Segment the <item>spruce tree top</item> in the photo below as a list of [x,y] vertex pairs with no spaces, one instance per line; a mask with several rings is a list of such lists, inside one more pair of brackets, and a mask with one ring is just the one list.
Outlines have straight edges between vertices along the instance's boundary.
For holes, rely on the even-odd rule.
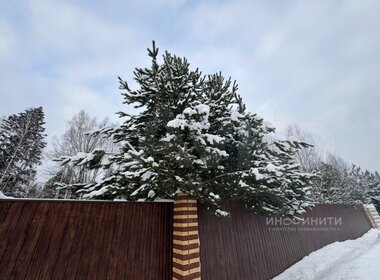
[[108,154],[97,149],[93,153],[61,158],[61,162],[96,168],[111,169],[102,181],[75,186],[84,198],[112,199],[121,198],[133,201],[142,200],[152,201],[165,198],[173,198],[176,193],[183,192],[195,197],[201,202],[207,203],[217,215],[227,215],[221,208],[222,200],[233,200],[239,202],[256,213],[268,215],[277,214],[292,216],[302,213],[308,205],[308,183],[313,175],[300,172],[300,168],[295,162],[294,155],[297,150],[307,147],[306,143],[295,141],[270,141],[268,135],[274,132],[274,128],[265,124],[262,118],[247,111],[242,99],[237,92],[238,88],[235,82],[224,78],[221,73],[205,76],[197,69],[192,71],[186,59],[165,52],[162,62],[158,62],[158,50],[153,42],[153,48],[148,50],[148,54],[152,61],[150,68],[135,68],[134,77],[138,87],[132,90],[127,82],[120,78],[120,88],[126,104],[139,108],[137,113],[118,112],[124,121],[119,128],[105,128],[97,132],[122,143],[122,147],[118,153]]
[[42,155],[42,151],[46,144],[44,140],[44,113],[42,107],[28,109],[20,113],[11,115],[0,123],[0,190],[7,194],[15,195],[19,196],[15,190],[20,184],[30,184],[36,173],[36,165],[40,164]]

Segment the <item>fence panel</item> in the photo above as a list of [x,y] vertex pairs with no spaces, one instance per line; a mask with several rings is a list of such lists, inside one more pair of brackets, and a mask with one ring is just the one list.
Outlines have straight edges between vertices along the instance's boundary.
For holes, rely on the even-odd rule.
[[313,251],[335,241],[342,241],[359,237],[371,228],[361,208],[335,205],[319,205],[308,211],[303,217],[305,221],[298,224],[290,224],[290,220],[276,219],[269,220],[263,217],[254,215],[245,209],[229,202],[226,206],[231,212],[231,218],[225,219],[217,218],[208,213],[204,206],[198,205],[201,263],[201,269],[202,279],[235,280],[269,279],[277,275]]
[[0,200],[0,279],[140,279],[171,279],[172,273],[172,227],[173,207],[172,203],[147,203],[60,201]]

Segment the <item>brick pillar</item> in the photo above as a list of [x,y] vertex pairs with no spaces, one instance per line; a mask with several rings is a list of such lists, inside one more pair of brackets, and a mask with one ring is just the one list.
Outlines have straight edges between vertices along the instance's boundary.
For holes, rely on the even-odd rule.
[[185,194],[177,194],[174,200],[173,239],[173,279],[180,280],[190,280],[201,279],[200,274],[200,254],[197,207],[197,201],[189,197]]
[[380,229],[380,217],[374,205],[365,205],[361,204],[368,219],[372,227],[375,228]]
[[371,215],[368,210],[364,205],[362,202],[359,202],[358,204],[360,208],[361,208],[364,213],[364,216],[365,214],[367,220],[372,228],[376,228],[376,225],[373,220],[371,216]]

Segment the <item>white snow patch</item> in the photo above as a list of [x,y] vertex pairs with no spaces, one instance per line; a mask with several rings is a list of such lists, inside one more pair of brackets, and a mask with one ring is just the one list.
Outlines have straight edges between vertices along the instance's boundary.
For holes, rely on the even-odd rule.
[[136,196],[140,191],[144,191],[145,190],[145,186],[147,185],[143,185],[141,186],[132,193],[131,196]]
[[156,202],[174,202],[174,199],[167,199],[161,198],[157,198],[153,201]]
[[195,106],[195,110],[200,114],[206,114],[206,116],[208,116],[210,109],[211,108],[207,105],[203,104],[198,104],[200,105]]
[[216,200],[220,200],[220,196],[217,194],[212,193],[214,192],[210,192],[209,195],[212,199]]
[[183,114],[191,116],[192,115],[196,113],[197,112],[192,109],[188,107],[189,108],[186,108],[183,112]]
[[300,261],[273,279],[276,280],[304,280],[308,279],[323,280],[375,280],[379,279],[380,273],[380,267],[379,263],[380,257],[380,230],[372,229],[358,239],[341,242],[335,242],[324,247],[316,251],[305,257]]
[[209,143],[211,144],[218,143],[219,143],[226,139],[223,137],[219,137],[221,136],[206,133],[205,135],[204,133],[204,135]]
[[229,215],[228,212],[218,209],[214,212],[219,216],[223,217],[227,217]]
[[184,126],[186,122],[182,119],[177,118],[175,119],[174,119],[168,122],[167,125],[169,127],[177,128],[181,127],[183,129]]
[[145,171],[147,172],[143,173],[141,177],[142,181],[146,181],[152,178],[152,177],[156,174],[150,171]]
[[203,160],[199,159],[194,160],[194,163],[200,165],[204,165],[205,164]]
[[237,122],[238,120],[239,122],[239,117],[243,117],[242,116],[237,110],[232,110],[234,111],[231,111],[230,119],[233,121]]
[[93,191],[87,194],[83,195],[83,198],[91,198],[103,195],[105,193],[108,191],[108,187],[105,186],[100,189],[96,191]]
[[5,195],[4,195],[0,190],[0,199],[8,199],[13,198]]
[[78,161],[83,159],[86,158],[87,154],[83,152],[78,152],[78,153],[70,159],[73,161]]
[[182,182],[184,181],[181,177],[176,175],[175,178],[177,181]]
[[264,178],[265,176],[261,174],[260,173],[258,169],[259,168],[251,168],[251,173],[255,175],[256,180],[260,180]]
[[170,142],[172,140],[176,138],[176,136],[172,134],[167,134],[166,137],[162,138],[161,140],[166,142]]
[[239,184],[240,187],[245,188],[249,187],[250,186],[243,181],[241,179],[238,184]]
[[148,193],[148,197],[150,198],[154,196],[155,194],[156,193],[152,190],[151,189]]
[[206,147],[206,151],[209,152],[217,154],[218,156],[227,157],[229,156],[227,152],[223,150],[217,149],[219,148]]
[[267,121],[263,121],[263,126],[266,131],[275,129],[275,128],[271,122]]
[[266,169],[270,172],[276,172],[277,170],[276,166],[275,166],[271,163],[269,163],[266,167]]

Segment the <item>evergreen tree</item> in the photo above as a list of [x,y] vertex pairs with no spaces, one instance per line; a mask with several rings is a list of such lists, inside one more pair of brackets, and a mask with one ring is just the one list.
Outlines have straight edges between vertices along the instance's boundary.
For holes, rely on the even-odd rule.
[[34,179],[36,172],[36,166],[41,162],[42,150],[46,144],[44,141],[44,115],[42,107],[28,109],[22,113],[11,115],[2,122],[0,126],[0,190],[6,194],[17,196],[25,196],[29,188],[23,186],[31,183]]
[[379,213],[380,213],[380,174],[377,172],[372,172],[366,171],[365,174],[366,179],[368,183],[368,190],[369,188],[368,195],[371,203],[373,203]]
[[79,192],[83,193],[85,198],[98,198],[105,199],[124,198],[128,200],[154,200],[164,198],[173,198],[177,192],[184,192],[207,204],[219,215],[227,215],[221,208],[221,201],[228,200],[238,201],[248,208],[259,214],[279,214],[293,216],[302,213],[308,205],[308,184],[314,175],[301,172],[294,158],[296,152],[309,144],[297,141],[267,141],[267,134],[274,132],[274,128],[265,124],[263,119],[247,111],[242,99],[237,93],[238,86],[229,79],[225,80],[220,73],[204,77],[199,70],[191,70],[186,59],[178,57],[167,52],[163,55],[163,64],[157,62],[158,50],[154,45],[148,51],[153,63],[150,68],[137,68],[134,73],[134,78],[138,85],[138,90],[132,90],[126,81],[119,79],[125,102],[140,109],[137,114],[119,113],[125,120],[119,128],[106,128],[95,133],[109,136],[122,145],[118,153],[108,153],[98,150],[93,153],[61,158],[62,163],[85,166],[89,168],[108,168],[111,163],[116,167],[109,176],[96,183],[84,184]]
[[317,203],[349,204],[353,204],[359,201],[366,203],[370,202],[370,197],[369,193],[373,183],[372,181],[373,173],[366,171],[364,171],[359,167],[353,164],[350,165],[340,158],[328,153],[326,162],[322,162],[319,164],[318,171],[319,174],[318,179],[313,182],[312,193],[313,200]]
[[56,183],[62,181],[62,177],[63,177],[67,174],[64,174],[64,168],[61,168],[61,169],[55,172],[53,176],[48,179],[44,184],[42,189],[41,190],[40,197],[43,198],[48,198],[52,199],[57,198],[65,198],[64,196],[65,192],[59,193],[61,192],[57,191],[57,187]]
[[360,201],[364,203],[369,203],[370,201],[369,191],[370,189],[370,179],[367,175],[368,171],[364,171],[358,166],[354,164],[352,164],[346,174],[346,178],[345,183],[347,185],[350,192],[350,197],[352,201]]
[[340,158],[334,155],[328,154],[327,157],[326,162],[320,162],[318,169],[318,179],[314,182],[313,186],[312,191],[313,200],[318,203],[337,203],[342,204],[346,203],[353,202],[350,197],[350,192],[348,187],[345,183],[346,179],[346,175],[348,171],[348,165]]

